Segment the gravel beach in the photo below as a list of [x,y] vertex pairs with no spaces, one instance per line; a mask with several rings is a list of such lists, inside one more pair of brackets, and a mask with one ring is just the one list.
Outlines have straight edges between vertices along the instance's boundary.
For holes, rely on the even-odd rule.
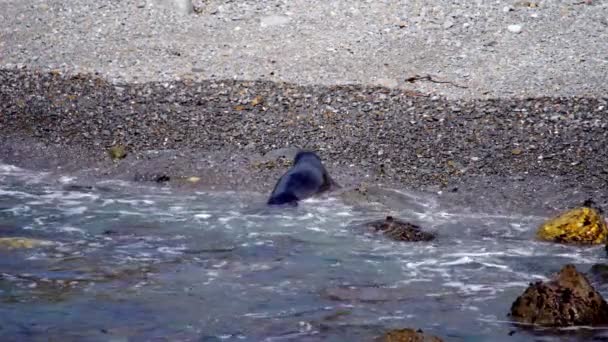
[[[285,168],[279,157],[291,158],[293,147],[317,150],[339,183],[347,186],[365,182],[403,188],[439,191],[470,187],[471,201],[479,201],[479,196],[494,196],[493,205],[508,198],[529,206],[533,198],[537,203],[572,204],[592,196],[601,204],[606,203],[605,187],[608,176],[606,144],[608,133],[607,100],[600,98],[556,98],[477,100],[447,100],[436,97],[412,96],[403,90],[354,86],[302,86],[284,83],[227,81],[145,83],[116,85],[88,75],[70,76],[23,69],[1,71],[0,126],[3,141],[0,152],[6,162],[35,169],[43,168],[65,172],[85,171],[89,175],[104,175],[132,180],[150,173],[149,181],[163,173],[173,177],[202,176],[201,186],[266,192]],[[126,159],[114,164],[108,154],[108,147],[124,144],[128,152]]]
[[186,16],[153,4],[177,0],[75,1],[2,0],[0,4],[0,66],[24,65],[75,72],[97,73],[111,81],[136,82],[217,79],[260,80],[310,85],[362,84],[401,88],[456,99],[558,96],[605,96],[608,90],[608,3],[601,1],[558,0],[554,1],[442,1],[402,0],[395,1],[251,0],[211,0],[194,2],[195,13]]
[[[182,14],[147,1],[73,1],[68,5],[58,1],[1,1],[0,122],[2,160],[24,166],[123,178],[155,180],[159,173],[175,176],[203,175],[201,186],[266,192],[285,168],[276,157],[289,157],[294,146],[318,151],[342,185],[370,182],[397,187],[441,191],[467,188],[500,198],[519,198],[523,206],[544,191],[541,207],[557,197],[556,206],[593,196],[600,203],[608,202],[602,190],[608,181],[605,144],[608,132],[606,15],[608,4],[596,1],[515,2],[473,2],[459,5],[443,0],[430,7],[419,1],[381,3],[334,1],[220,1],[194,2],[192,14]],[[106,150],[116,144],[125,145],[129,156],[118,164],[110,161]]]

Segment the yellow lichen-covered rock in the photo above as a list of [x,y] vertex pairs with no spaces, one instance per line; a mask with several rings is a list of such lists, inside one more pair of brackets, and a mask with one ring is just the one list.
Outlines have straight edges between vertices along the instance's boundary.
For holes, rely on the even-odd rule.
[[608,229],[605,221],[600,212],[594,208],[585,206],[573,209],[565,212],[547,221],[541,225],[537,232],[537,237],[542,240],[562,243],[585,244],[602,244],[606,242],[608,235]]
[[8,250],[17,249],[27,249],[42,246],[46,246],[54,244],[50,241],[41,240],[28,238],[18,237],[5,237],[0,239],[0,249],[10,249]]
[[120,145],[115,145],[109,148],[108,152],[112,160],[117,161],[115,160],[124,159],[127,155],[127,154],[125,146],[118,144]]

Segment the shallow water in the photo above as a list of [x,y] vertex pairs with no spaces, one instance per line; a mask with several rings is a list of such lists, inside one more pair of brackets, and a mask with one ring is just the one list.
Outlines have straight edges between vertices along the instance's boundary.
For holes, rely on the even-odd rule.
[[[82,184],[78,179],[34,172],[0,164],[0,235],[26,237],[52,241],[51,245],[28,249],[0,250],[0,341],[21,340],[135,341],[144,340],[200,341],[322,341],[369,340],[388,328],[416,327],[454,341],[572,340],[573,336],[533,335],[515,329],[508,321],[509,306],[531,280],[542,280],[566,263],[574,263],[583,271],[606,260],[602,248],[577,248],[533,241],[534,230],[545,217],[524,213],[485,213],[443,202],[435,195],[406,194],[416,198],[417,208],[400,212],[399,218],[411,220],[438,234],[438,239],[430,243],[396,243],[352,229],[360,221],[381,218],[384,213],[358,211],[335,198],[305,200],[298,208],[270,209],[264,207],[265,193],[194,192],[115,181]],[[607,286],[594,284],[606,296]],[[576,335],[580,341],[591,337]]]

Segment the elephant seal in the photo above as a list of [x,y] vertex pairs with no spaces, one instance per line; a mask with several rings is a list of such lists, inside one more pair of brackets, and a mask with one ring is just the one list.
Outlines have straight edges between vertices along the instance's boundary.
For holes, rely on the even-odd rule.
[[294,158],[293,166],[284,174],[279,179],[267,203],[269,205],[282,205],[286,204],[296,206],[298,201],[329,190],[333,187],[339,187],[331,178],[316,153],[309,151],[299,151]]

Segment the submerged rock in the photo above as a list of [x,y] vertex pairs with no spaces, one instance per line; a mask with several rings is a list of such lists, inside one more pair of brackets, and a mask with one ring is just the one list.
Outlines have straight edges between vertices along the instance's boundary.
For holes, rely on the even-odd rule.
[[537,232],[537,237],[542,240],[560,243],[585,244],[599,244],[606,243],[608,235],[608,229],[605,221],[599,209],[593,207],[592,201],[586,201],[584,206],[567,211],[547,221],[540,226]]
[[384,336],[376,341],[389,342],[440,342],[444,341],[440,338],[432,335],[425,334],[421,329],[416,330],[409,328],[404,329],[397,329],[389,331],[383,335]]
[[55,244],[51,241],[41,240],[28,238],[18,237],[5,237],[0,239],[0,249],[10,249],[8,250],[16,249],[27,249],[44,246],[49,246]]
[[548,282],[538,282],[531,284],[522,295],[518,297],[512,305],[510,315],[517,323],[532,324],[548,327],[562,327],[578,325],[600,325],[608,323],[608,305],[602,297],[591,285],[585,276],[578,272],[574,265],[565,265],[554,279]]
[[398,241],[407,241],[411,242],[420,241],[432,241],[436,236],[432,233],[423,231],[419,226],[393,218],[392,216],[388,216],[383,220],[374,221],[364,224],[374,232],[379,232],[391,239]]

